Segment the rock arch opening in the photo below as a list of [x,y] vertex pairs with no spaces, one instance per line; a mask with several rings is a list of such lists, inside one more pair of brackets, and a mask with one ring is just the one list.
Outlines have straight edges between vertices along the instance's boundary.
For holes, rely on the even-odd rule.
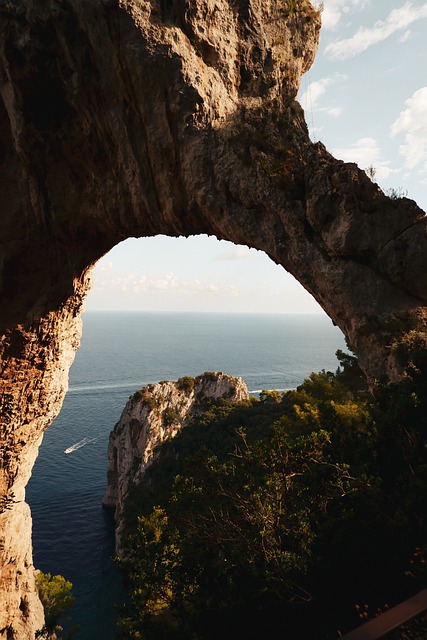
[[[294,11],[283,11],[283,2],[242,2],[201,3],[189,0],[186,13],[165,11],[163,2],[53,1],[6,5],[1,14],[1,108],[0,137],[4,155],[0,163],[2,186],[1,307],[2,355],[0,488],[3,508],[0,514],[2,567],[0,597],[8,605],[0,610],[0,635],[31,639],[42,617],[31,576],[30,519],[22,497],[41,435],[61,407],[69,368],[79,341],[81,308],[88,288],[89,267],[121,240],[134,236],[207,234],[262,250],[296,277],[346,335],[371,379],[381,376],[396,379],[404,368],[390,347],[411,331],[425,332],[427,310],[426,215],[409,199],[390,200],[356,165],[336,161],[321,143],[312,144],[296,97],[301,76],[314,60],[320,29],[320,13],[308,1]],[[25,594],[31,603],[27,617],[18,607]]]
[[[253,307],[239,309],[248,312],[237,314],[233,296],[229,297],[229,313],[219,313],[218,301],[211,296],[215,273],[211,270],[225,264],[225,271],[232,271],[228,282],[222,282],[223,291],[213,291],[220,302],[233,282],[239,282],[242,300],[256,297],[254,291],[269,274],[274,283],[268,294],[273,297],[278,281],[286,279],[285,274],[267,259],[231,244],[205,238],[186,240],[153,238],[128,241],[120,246],[128,260],[118,269],[108,263],[118,261],[114,250],[104,257],[99,293],[108,297],[97,300],[111,311],[95,311],[97,294],[96,274],[93,289],[88,296],[83,322],[82,345],[71,368],[69,390],[59,416],[46,433],[27,493],[34,520],[35,566],[43,570],[61,574],[73,582],[77,604],[74,619],[88,634],[114,635],[114,605],[121,598],[120,577],[111,560],[114,552],[112,522],[101,506],[106,484],[108,436],[129,397],[142,387],[166,379],[175,380],[186,375],[197,376],[207,370],[221,371],[243,377],[252,392],[257,393],[266,388],[283,390],[298,385],[311,370],[336,369],[335,349],[344,347],[342,335],[325,314],[300,314],[307,308],[286,299],[284,308],[297,314],[268,314],[267,297],[261,289]],[[135,306],[135,298],[144,301],[150,294],[151,281],[155,304],[171,292],[169,313],[150,309],[145,313]],[[186,262],[182,270],[176,268],[173,279],[166,279],[169,255],[176,245],[172,263]],[[188,301],[205,294],[204,305],[211,304],[208,310],[197,307],[188,312]],[[115,297],[116,308],[111,299],[117,286],[121,289],[123,284],[129,294],[127,312],[123,295]],[[144,264],[140,274],[131,254],[134,248]],[[242,268],[242,278],[246,278],[249,294],[243,292],[237,262]],[[151,251],[160,257],[150,274]],[[186,305],[176,308],[176,289]],[[148,273],[144,291],[141,287],[141,276]],[[256,283],[254,274],[261,269],[262,277]],[[109,281],[114,288],[106,290]]]
[[129,239],[120,243],[97,263],[92,273],[93,284],[86,305],[86,311],[186,311],[197,312],[210,311],[266,313],[325,313],[311,295],[300,285],[296,279],[270,260],[263,252],[205,235],[200,235],[187,238],[162,236]]

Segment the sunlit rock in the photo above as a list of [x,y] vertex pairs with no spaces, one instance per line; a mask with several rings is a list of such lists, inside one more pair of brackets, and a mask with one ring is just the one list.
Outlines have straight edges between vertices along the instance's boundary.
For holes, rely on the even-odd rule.
[[139,484],[146,470],[154,460],[161,444],[174,437],[206,408],[206,401],[224,399],[237,402],[250,399],[247,387],[242,379],[215,372],[207,372],[195,378],[189,377],[180,378],[177,382],[165,381],[148,386],[131,396],[125,407],[121,416],[110,435],[108,453],[109,466],[106,493],[103,500],[104,507],[115,507],[116,529],[116,550],[120,553],[120,544],[123,527],[123,517],[126,498],[130,486]]
[[[67,372],[79,340],[79,320],[91,265],[121,240],[135,236],[207,234],[262,250],[301,281],[345,334],[371,380],[384,376],[395,380],[406,368],[392,346],[410,332],[424,333],[426,324],[427,279],[426,222],[424,213],[409,199],[390,200],[356,165],[335,160],[321,143],[310,142],[302,109],[295,100],[302,74],[309,69],[317,49],[321,16],[308,1],[290,4],[276,0],[26,0],[0,3],[0,179],[1,183],[0,318],[2,365],[0,447],[0,488],[6,505],[14,501],[30,473],[26,462],[34,459],[42,433],[60,409],[66,387]],[[6,533],[16,508],[3,510],[1,559],[0,604],[0,638],[33,638],[40,606],[36,601],[27,536],[23,548]],[[23,593],[28,593],[28,605],[19,606]]]

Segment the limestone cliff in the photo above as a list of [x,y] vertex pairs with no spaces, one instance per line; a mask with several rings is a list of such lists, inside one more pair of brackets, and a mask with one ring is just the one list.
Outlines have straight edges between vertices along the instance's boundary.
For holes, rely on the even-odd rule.
[[19,325],[5,335],[0,343],[2,373],[0,385],[0,496],[0,638],[34,639],[35,631],[42,628],[44,621],[43,610],[37,594],[32,561],[31,520],[30,510],[25,501],[25,487],[31,474],[43,433],[58,413],[68,386],[68,372],[79,344],[81,329],[81,311],[88,280],[75,281],[75,292],[56,314],[51,312],[29,326]]
[[[296,97],[301,76],[314,60],[319,34],[321,15],[307,0],[103,0],[0,0],[0,183],[2,199],[0,242],[0,324],[2,361],[0,450],[2,454],[1,489],[6,504],[23,500],[23,490],[42,433],[60,408],[72,353],[78,343],[78,321],[87,273],[93,263],[121,240],[133,236],[209,234],[262,250],[296,277],[346,334],[369,378],[401,376],[405,366],[391,346],[412,332],[425,335],[427,294],[426,215],[409,199],[390,200],[356,165],[336,161],[321,143],[312,144]],[[36,624],[29,611],[41,611],[34,597],[20,607],[21,594],[34,594],[29,551],[29,528],[19,540],[12,534],[23,503],[1,513],[0,638],[33,638]]]
[[423,212],[410,199],[389,200],[358,166],[334,160],[321,143],[311,144],[301,108],[295,100],[301,77],[314,60],[320,29],[321,14],[306,0],[182,0],[24,0],[18,3],[2,2],[0,16],[1,97],[0,118],[2,201],[2,263],[3,304],[0,308],[0,329],[30,321],[58,308],[73,292],[73,279],[120,240],[132,236],[209,234],[262,250],[293,274],[310,291],[349,339],[369,376],[395,375],[396,362],[388,346],[409,330],[425,327],[427,288],[426,220]]
[[217,400],[221,398],[237,402],[249,399],[248,388],[241,378],[232,377],[222,373],[207,372],[195,378],[185,377],[175,382],[165,381],[147,386],[130,397],[119,420],[110,435],[108,453],[109,464],[106,493],[102,503],[108,507],[115,507],[116,529],[116,549],[120,553],[120,542],[123,525],[123,514],[126,498],[130,485],[140,483],[146,470],[155,458],[158,447],[164,442],[174,437],[193,419],[203,412],[206,400]]

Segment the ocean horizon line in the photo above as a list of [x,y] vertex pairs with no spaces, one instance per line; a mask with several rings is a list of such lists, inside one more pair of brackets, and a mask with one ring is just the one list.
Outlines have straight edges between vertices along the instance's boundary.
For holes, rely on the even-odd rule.
[[268,311],[270,312],[258,311],[248,311],[198,310],[189,310],[143,310],[121,309],[89,309],[84,312],[83,317],[90,314],[115,314],[119,315],[134,314],[139,314],[156,315],[154,314],[175,315],[238,315],[279,316],[313,316],[329,318],[329,317],[324,311],[308,312],[293,312],[295,311],[284,312]]

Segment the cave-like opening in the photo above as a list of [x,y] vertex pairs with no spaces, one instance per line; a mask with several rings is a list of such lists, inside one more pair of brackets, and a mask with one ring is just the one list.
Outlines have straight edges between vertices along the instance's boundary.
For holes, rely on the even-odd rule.
[[[275,20],[268,19],[262,2],[251,12],[242,11],[245,29],[230,27],[230,38],[215,40],[216,58],[224,62],[219,74],[211,71],[212,56],[200,57],[200,39],[192,36],[183,48],[184,33],[151,20],[143,10],[136,20],[132,3],[115,7],[113,3],[71,3],[68,10],[51,13],[37,4],[27,12],[5,11],[2,66],[8,82],[3,98],[6,109],[1,138],[7,151],[3,173],[6,186],[3,211],[5,300],[2,309],[5,369],[3,405],[8,417],[2,431],[2,499],[10,500],[9,489],[15,490],[19,501],[32,463],[36,442],[62,403],[62,385],[71,357],[81,290],[73,298],[73,278],[116,241],[137,233],[212,233],[265,250],[304,282],[348,337],[370,379],[383,375],[395,380],[402,371],[390,356],[389,346],[411,330],[425,329],[425,231],[420,212],[406,199],[388,202],[355,166],[335,162],[322,145],[309,143],[300,110],[294,102],[301,74],[309,67],[317,47],[320,18],[315,11],[297,23],[273,3]],[[13,620],[20,601],[19,588],[28,589],[28,558],[9,532],[1,560],[11,568],[11,581],[3,575],[2,590],[14,604],[3,618],[1,629],[35,628],[23,615]],[[357,106],[366,88],[366,74],[356,73],[341,86],[349,103]],[[410,93],[402,93],[397,104],[376,82],[375,92],[398,106],[392,118],[381,118],[384,128],[394,122]],[[206,30],[206,16],[197,11],[187,16],[189,35]],[[365,117],[362,134],[356,134],[352,113],[349,126],[344,125],[353,161],[356,137],[366,141]],[[224,2],[214,17],[231,26],[237,3]],[[58,109],[40,113],[40,87]],[[325,103],[320,109],[329,117],[341,114],[340,104]],[[375,139],[363,147],[379,159]],[[302,46],[285,50],[290,37]],[[400,52],[394,39],[387,38],[390,48]],[[236,69],[248,79],[241,87]],[[45,66],[45,55],[59,63]],[[249,109],[254,99],[263,109]],[[393,82],[400,92],[404,83]],[[285,112],[276,111],[276,100]],[[353,82],[358,74],[363,85]],[[351,84],[356,100],[348,93]],[[381,74],[383,80],[396,74]]]
[[69,390],[58,418],[47,431],[26,493],[33,515],[34,565],[44,571],[61,574],[73,582],[76,599],[73,621],[81,626],[78,638],[114,638],[115,604],[120,604],[124,596],[118,570],[111,558],[114,552],[112,516],[100,506],[106,483],[108,437],[130,394],[150,383],[215,369],[243,377],[254,395],[263,389],[296,387],[311,370],[336,367],[335,350],[343,347],[343,335],[295,280],[262,253],[204,236],[187,240],[163,237],[128,240],[111,251],[96,266],[83,323],[82,343],[70,372]]

